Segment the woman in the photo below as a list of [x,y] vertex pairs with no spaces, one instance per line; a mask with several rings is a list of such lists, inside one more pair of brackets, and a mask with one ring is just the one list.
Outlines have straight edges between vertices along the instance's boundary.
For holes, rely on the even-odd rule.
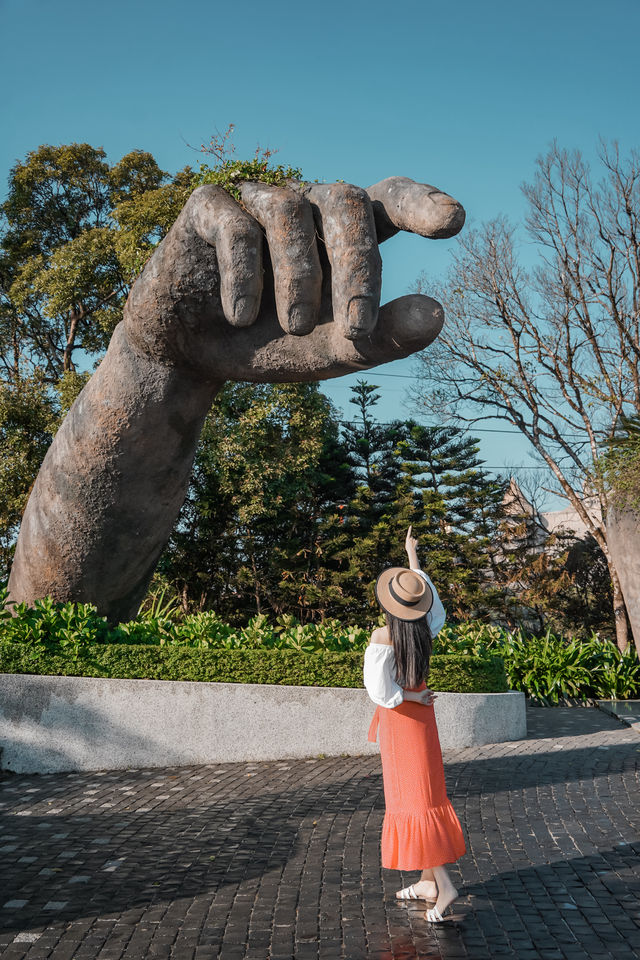
[[377,705],[368,738],[375,742],[378,723],[386,810],[382,828],[381,849],[383,867],[407,871],[422,870],[419,882],[397,892],[397,899],[420,899],[436,901],[424,914],[428,922],[442,922],[458,895],[443,864],[455,861],[467,851],[460,823],[446,793],[443,764],[433,705],[436,696],[425,684],[434,637],[445,623],[445,612],[433,583],[420,568],[416,552],[417,542],[409,528],[405,544],[411,569],[396,567],[383,571],[376,584],[376,596],[386,615],[387,626],[374,630],[364,658],[364,682],[370,697]]

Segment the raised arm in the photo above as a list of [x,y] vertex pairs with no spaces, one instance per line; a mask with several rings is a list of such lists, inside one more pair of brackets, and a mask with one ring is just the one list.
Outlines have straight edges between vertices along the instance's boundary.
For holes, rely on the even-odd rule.
[[416,571],[420,571],[420,566],[417,553],[418,540],[412,536],[412,526],[410,525],[406,536],[405,547],[408,556],[409,566],[410,568]]
[[427,621],[433,638],[442,628],[446,620],[446,612],[443,605],[436,588],[431,579],[426,572],[421,569],[417,553],[418,541],[412,534],[412,525],[408,530],[405,543],[405,547],[408,557],[410,568],[421,575],[429,585],[433,594],[433,603],[431,608],[427,614]]

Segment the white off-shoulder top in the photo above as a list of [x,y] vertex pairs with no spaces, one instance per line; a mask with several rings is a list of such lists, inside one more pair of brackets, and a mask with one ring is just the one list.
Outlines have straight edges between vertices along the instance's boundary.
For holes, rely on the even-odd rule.
[[[378,705],[389,708],[397,707],[404,700],[404,689],[397,683],[396,674],[395,652],[390,644],[370,643],[365,650],[363,674],[364,685],[371,700]],[[446,613],[433,583],[425,572],[411,567],[425,579],[433,591],[433,604],[426,616],[432,636],[436,635],[444,625],[446,618]]]

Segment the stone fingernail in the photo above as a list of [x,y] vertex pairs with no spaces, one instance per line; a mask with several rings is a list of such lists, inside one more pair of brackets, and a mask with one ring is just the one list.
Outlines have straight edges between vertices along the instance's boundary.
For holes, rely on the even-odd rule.
[[247,326],[253,323],[256,317],[257,309],[257,299],[252,296],[241,296],[236,299],[233,310],[233,323],[237,326]]
[[349,303],[347,319],[347,338],[354,338],[360,335],[370,333],[375,325],[377,314],[373,303],[369,298],[361,297],[353,297]]
[[311,304],[301,302],[293,305],[290,310],[288,316],[288,326],[290,334],[299,335],[303,335],[312,331],[315,325],[315,310]]

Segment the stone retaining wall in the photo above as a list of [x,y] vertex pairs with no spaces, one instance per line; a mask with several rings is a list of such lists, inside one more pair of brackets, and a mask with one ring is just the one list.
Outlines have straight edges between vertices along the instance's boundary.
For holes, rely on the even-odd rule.
[[[375,708],[364,689],[70,677],[0,674],[0,768],[17,772],[47,772],[112,769],[312,757],[319,755],[360,755],[377,751],[379,745],[367,742],[368,729]],[[519,739],[526,737],[525,696],[520,692],[484,694],[439,693],[434,705],[442,749],[447,749]]]

